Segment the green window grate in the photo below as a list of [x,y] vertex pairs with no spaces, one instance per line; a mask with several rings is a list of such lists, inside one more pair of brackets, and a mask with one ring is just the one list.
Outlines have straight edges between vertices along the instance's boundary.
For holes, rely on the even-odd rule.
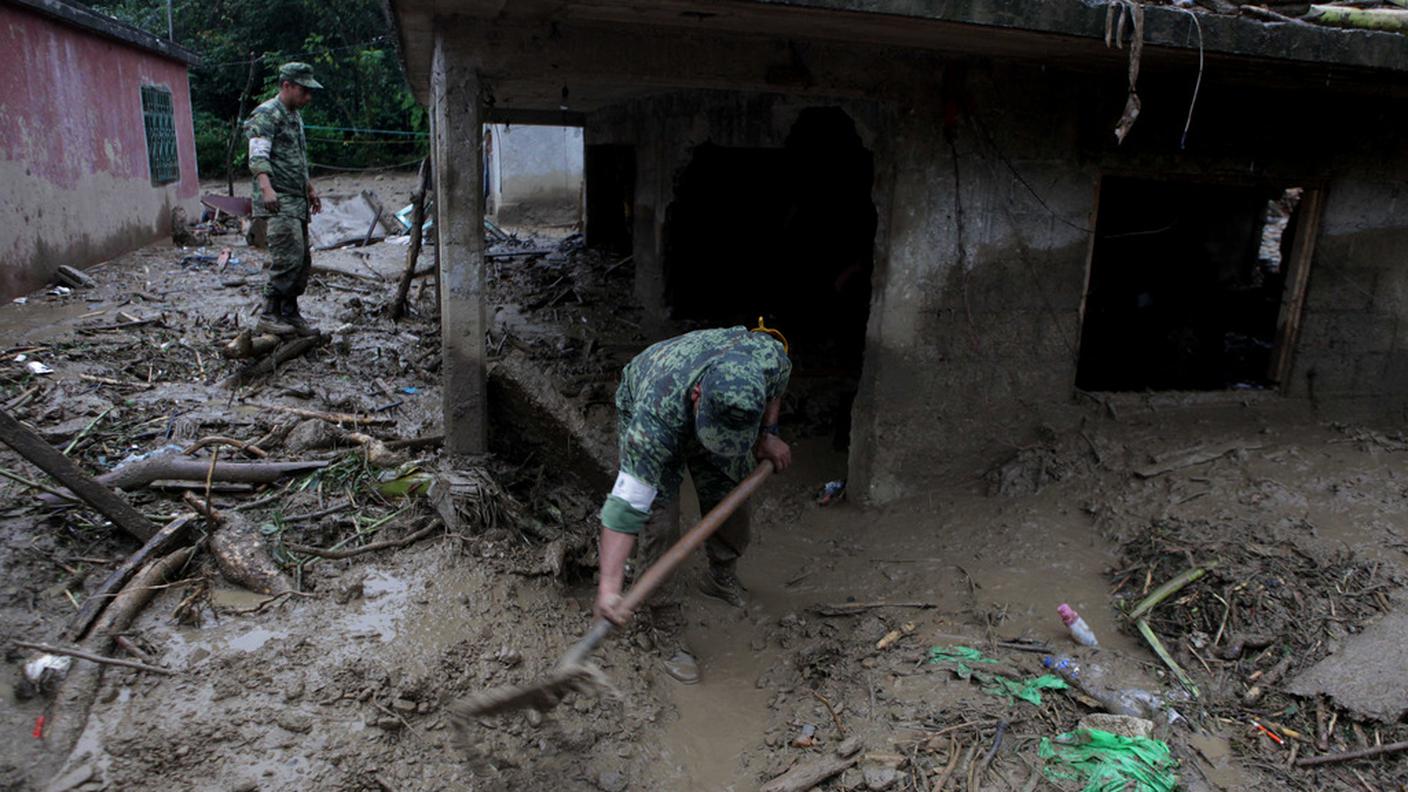
[[174,126],[172,94],[168,89],[148,85],[141,88],[142,105],[152,185],[161,185],[177,181],[180,177],[176,138]]

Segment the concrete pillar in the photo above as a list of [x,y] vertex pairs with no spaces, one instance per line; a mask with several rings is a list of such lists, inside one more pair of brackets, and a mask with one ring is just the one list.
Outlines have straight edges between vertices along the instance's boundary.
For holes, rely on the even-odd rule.
[[445,449],[452,454],[463,455],[487,452],[487,405],[486,401],[483,213],[482,111],[478,70],[471,51],[448,38],[442,23],[435,35],[431,79],[431,104],[435,136],[432,150],[436,196],[436,225],[441,282],[442,383]]

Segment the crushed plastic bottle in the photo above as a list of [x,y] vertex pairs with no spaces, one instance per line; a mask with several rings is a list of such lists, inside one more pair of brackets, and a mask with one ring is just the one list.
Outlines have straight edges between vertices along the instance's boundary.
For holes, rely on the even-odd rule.
[[835,501],[841,499],[844,495],[846,484],[846,480],[834,480],[826,483],[821,487],[817,497],[817,503],[822,506],[826,506]]
[[1059,675],[1069,683],[1100,703],[1109,713],[1151,719],[1167,706],[1164,698],[1152,692],[1137,688],[1120,688],[1111,683],[1105,669],[1101,664],[1081,661],[1068,655],[1053,656],[1047,655],[1042,658],[1043,666]]
[[1082,617],[1067,603],[1061,603],[1057,609],[1059,616],[1075,641],[1084,646],[1095,647],[1099,645],[1096,636]]

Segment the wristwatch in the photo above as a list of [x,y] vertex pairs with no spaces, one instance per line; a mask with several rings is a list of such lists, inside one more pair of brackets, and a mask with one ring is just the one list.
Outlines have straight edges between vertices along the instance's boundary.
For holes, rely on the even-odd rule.
[[776,423],[761,426],[760,434],[770,434],[776,436],[780,436],[780,425]]

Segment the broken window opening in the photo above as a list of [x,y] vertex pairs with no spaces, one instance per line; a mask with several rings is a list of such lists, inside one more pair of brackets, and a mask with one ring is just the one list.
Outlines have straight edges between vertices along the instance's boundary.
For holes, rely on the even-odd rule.
[[674,318],[697,321],[701,326],[754,325],[760,315],[788,335],[794,367],[791,397],[805,414],[793,417],[812,434],[832,434],[837,449],[848,448],[851,404],[859,381],[870,296],[877,215],[871,196],[874,173],[873,154],[864,147],[851,118],[839,108],[803,109],[781,149],[729,148],[707,143],[699,146],[677,180],[674,198],[666,213],[664,264],[667,303]]
[[1075,386],[1086,391],[1242,390],[1273,388],[1278,385],[1273,368],[1281,331],[1280,318],[1303,190],[1291,188],[1107,177],[1102,180]]

